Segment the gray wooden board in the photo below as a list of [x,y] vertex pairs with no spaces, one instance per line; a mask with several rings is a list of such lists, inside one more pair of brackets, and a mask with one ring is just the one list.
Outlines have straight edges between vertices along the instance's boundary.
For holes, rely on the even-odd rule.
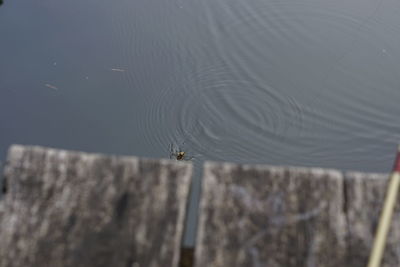
[[240,266],[295,267],[307,266],[312,267],[335,267],[344,265],[346,250],[346,230],[343,197],[343,177],[341,173],[335,170],[283,167],[253,166],[206,162],[204,170],[199,226],[195,256],[195,266],[199,267],[208,266],[227,266],[231,267]]
[[[345,173],[346,195],[346,208],[348,231],[348,266],[363,267],[367,265],[368,258],[371,250],[375,233],[377,227],[387,188],[388,178],[388,174],[377,174],[353,172]],[[399,204],[397,204],[389,232],[388,238],[381,267],[395,267],[400,266],[400,209]]]
[[190,164],[165,160],[146,160],[133,157],[119,157],[58,150],[36,147],[13,146],[9,152],[5,170],[5,176],[8,190],[3,201],[3,214],[0,220],[0,267],[7,267],[80,267],[103,267],[136,267],[177,266],[192,168]]

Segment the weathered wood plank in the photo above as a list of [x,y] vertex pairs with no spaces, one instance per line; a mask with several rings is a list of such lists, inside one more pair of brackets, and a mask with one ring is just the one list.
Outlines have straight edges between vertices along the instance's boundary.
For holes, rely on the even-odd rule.
[[[381,211],[383,206],[388,180],[388,174],[376,174],[366,173],[350,172],[345,174],[346,202],[346,208],[348,231],[348,266],[362,267],[367,266],[368,258],[372,248],[373,240]],[[391,267],[400,266],[400,208],[398,203],[393,217],[393,218],[381,267]]]
[[10,150],[5,170],[8,191],[5,196],[3,216],[0,220],[0,267],[50,266],[55,267],[86,267],[97,266],[136,267],[177,266],[191,173],[191,164],[163,160],[145,160],[132,157],[120,157],[72,152],[36,147],[13,146]]
[[207,162],[204,171],[198,235],[195,257],[195,266],[232,267],[240,266],[297,267],[307,266],[312,267],[335,267],[344,265],[346,247],[345,238],[346,230],[343,209],[343,177],[340,172],[332,170],[259,166],[247,166],[231,164],[220,164]]

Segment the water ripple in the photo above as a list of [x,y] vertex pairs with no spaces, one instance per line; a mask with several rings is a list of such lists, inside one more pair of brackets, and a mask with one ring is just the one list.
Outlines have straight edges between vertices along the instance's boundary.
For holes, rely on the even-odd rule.
[[[186,1],[184,8],[179,10],[165,2],[165,13],[158,11],[166,27],[151,24],[151,19],[138,20],[134,19],[131,25],[120,25],[122,36],[130,35],[130,43],[122,49],[127,67],[133,69],[126,74],[129,86],[138,90],[147,90],[143,99],[144,114],[138,122],[138,131],[143,132],[144,142],[150,149],[165,148],[165,154],[169,143],[184,144],[186,149],[204,159],[243,162],[256,162],[276,164],[311,165],[348,168],[361,165],[362,160],[369,161],[368,152],[381,150],[400,138],[399,120],[396,116],[400,111],[395,100],[400,96],[398,90],[399,34],[400,28],[392,23],[397,20],[400,8],[397,4],[381,0],[371,0],[361,6],[357,1],[329,1],[307,0],[299,1],[229,0]],[[191,25],[187,27],[170,18],[173,14]],[[384,16],[391,5],[396,7],[388,16]],[[385,157],[381,157],[376,164],[381,164]],[[127,17],[131,11],[122,11]],[[138,34],[145,39],[137,39]]]

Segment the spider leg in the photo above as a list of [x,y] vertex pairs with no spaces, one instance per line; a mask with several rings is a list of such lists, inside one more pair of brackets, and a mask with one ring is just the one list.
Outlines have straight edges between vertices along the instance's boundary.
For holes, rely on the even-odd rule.
[[186,154],[183,158],[185,161],[190,161],[195,158],[194,156],[190,155],[190,156]]
[[172,159],[175,155],[176,154],[174,150],[173,143],[170,143],[169,146],[169,158]]

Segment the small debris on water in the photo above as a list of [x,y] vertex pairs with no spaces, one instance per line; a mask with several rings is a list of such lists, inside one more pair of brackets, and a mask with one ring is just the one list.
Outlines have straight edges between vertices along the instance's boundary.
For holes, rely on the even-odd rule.
[[125,70],[124,69],[116,68],[111,68],[111,71],[120,72],[125,72]]
[[60,89],[55,86],[50,84],[45,84],[45,86],[54,90],[58,90]]
[[57,64],[57,62],[54,62],[53,65],[56,66]]

